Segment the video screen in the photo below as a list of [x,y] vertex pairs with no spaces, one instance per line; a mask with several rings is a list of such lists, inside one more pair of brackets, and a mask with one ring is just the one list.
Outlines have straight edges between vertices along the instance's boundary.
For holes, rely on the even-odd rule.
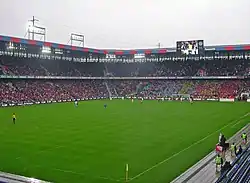
[[201,53],[199,52],[203,52],[204,49],[203,42],[202,40],[195,40],[193,41],[178,41],[177,44],[177,52],[181,54],[182,55],[197,55]]

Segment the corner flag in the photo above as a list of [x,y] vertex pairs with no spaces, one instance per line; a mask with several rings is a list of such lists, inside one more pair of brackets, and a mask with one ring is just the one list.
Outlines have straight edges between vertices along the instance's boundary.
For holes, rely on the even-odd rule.
[[129,171],[129,166],[130,165],[126,164],[126,168],[125,172],[126,170],[125,177],[125,182],[128,182],[128,177],[129,173],[128,175]]

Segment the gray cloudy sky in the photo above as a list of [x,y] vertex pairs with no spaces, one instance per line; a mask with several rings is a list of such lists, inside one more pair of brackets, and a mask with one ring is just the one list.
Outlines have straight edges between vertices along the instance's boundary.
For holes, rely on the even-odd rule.
[[64,44],[68,42],[70,32],[76,32],[83,33],[86,37],[86,46],[98,48],[140,48],[155,47],[159,41],[163,47],[170,47],[175,46],[176,40],[205,39],[205,45],[220,44],[250,43],[250,0],[1,0],[0,19],[0,34],[24,37],[27,22],[33,15],[40,19],[40,25],[47,27],[47,41],[59,42]]

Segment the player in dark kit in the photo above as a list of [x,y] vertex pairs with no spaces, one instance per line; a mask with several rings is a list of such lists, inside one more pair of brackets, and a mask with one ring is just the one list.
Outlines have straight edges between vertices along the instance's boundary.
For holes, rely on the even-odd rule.
[[192,105],[193,103],[193,98],[191,97],[190,96],[189,100]]
[[13,123],[15,124],[16,120],[16,116],[15,113],[13,113],[12,118]]

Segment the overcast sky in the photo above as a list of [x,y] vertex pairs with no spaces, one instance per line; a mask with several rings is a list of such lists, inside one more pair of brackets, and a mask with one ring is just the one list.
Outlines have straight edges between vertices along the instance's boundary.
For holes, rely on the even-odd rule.
[[24,37],[27,22],[33,15],[41,20],[39,24],[47,28],[47,41],[62,43],[67,44],[71,32],[81,33],[85,35],[86,46],[97,48],[140,48],[155,47],[159,41],[163,47],[171,47],[175,46],[175,41],[180,40],[204,39],[205,45],[250,43],[250,0],[1,0],[0,11],[0,34],[13,36]]

